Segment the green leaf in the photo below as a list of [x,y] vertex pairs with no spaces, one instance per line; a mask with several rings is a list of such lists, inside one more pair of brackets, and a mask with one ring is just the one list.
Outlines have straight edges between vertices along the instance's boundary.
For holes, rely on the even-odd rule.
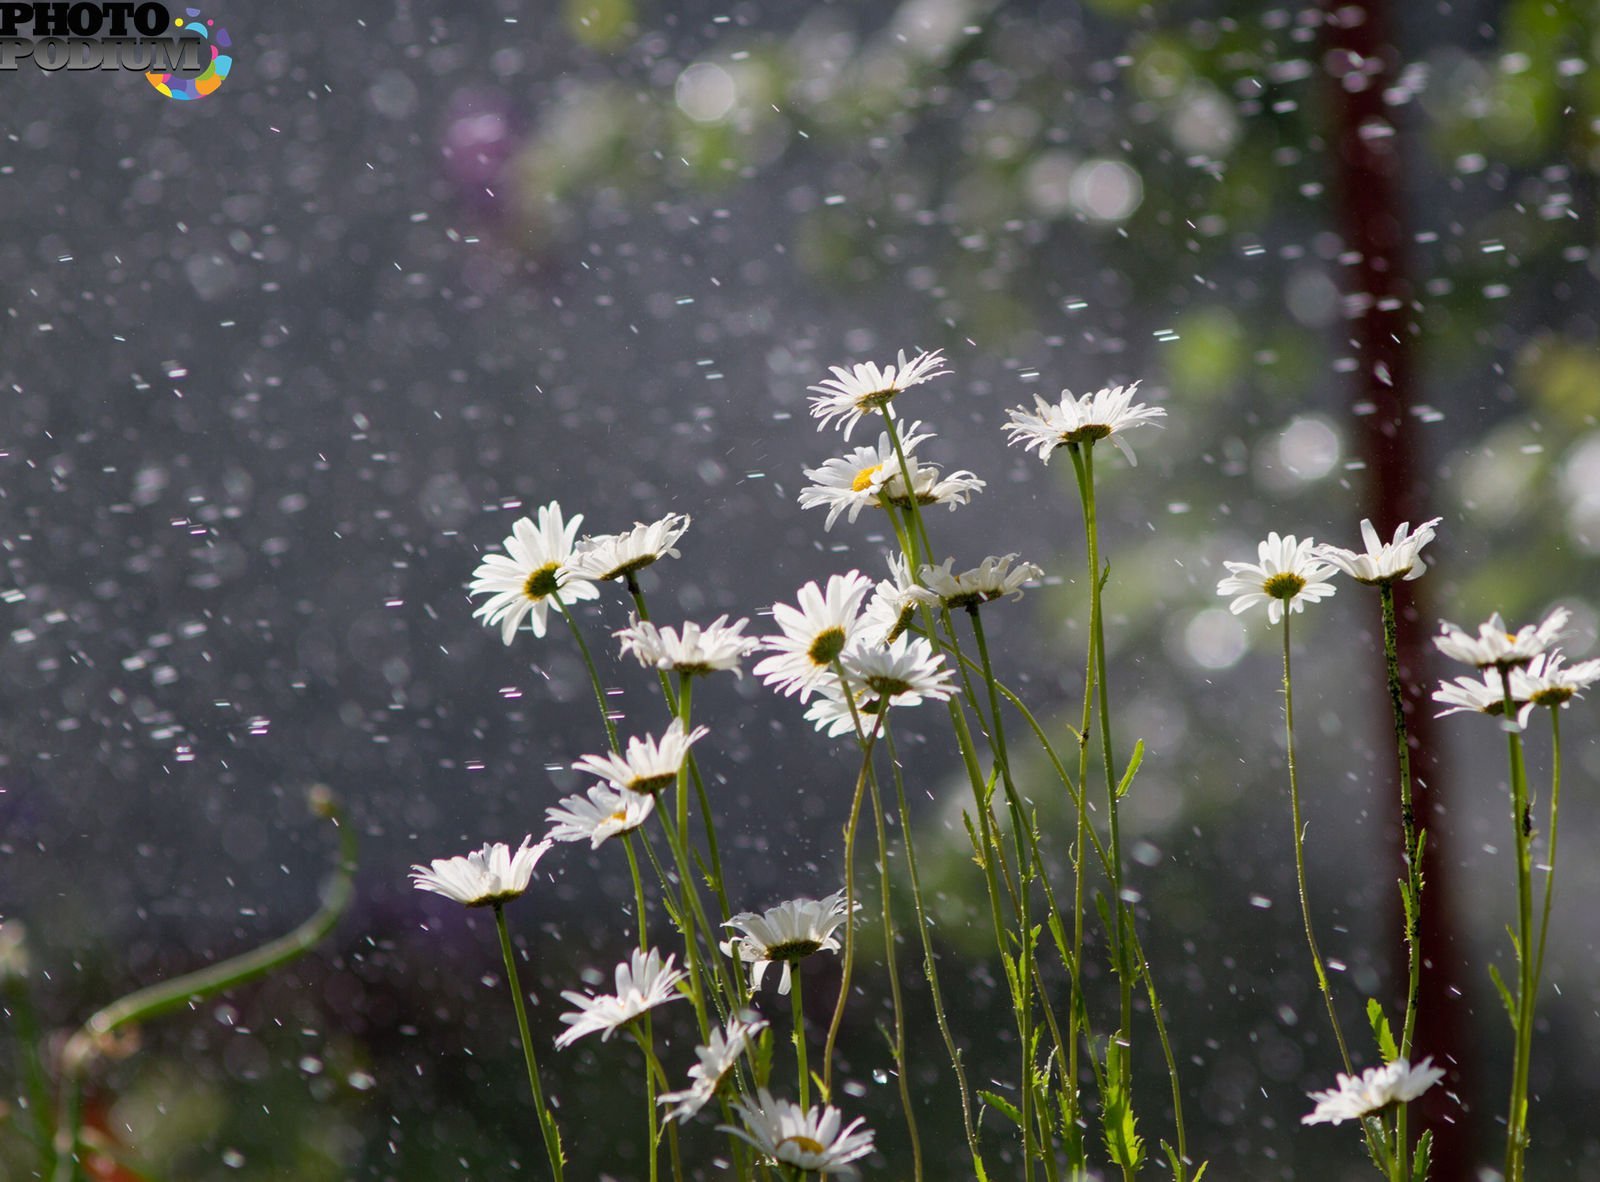
[[1390,1025],[1379,1002],[1374,998],[1368,998],[1366,1010],[1376,1043],[1385,1064],[1390,1063],[1399,1057],[1399,1050],[1394,1040]]
[[1116,790],[1116,798],[1121,799],[1129,790],[1133,780],[1142,762],[1144,751],[1144,741],[1141,739],[1136,742],[1128,765]]
[[1020,1128],[1022,1124],[1021,1114],[1017,1107],[995,1093],[980,1089],[978,1094],[984,1103],[1007,1117]]
[[1128,1048],[1120,1041],[1122,1036],[1120,1030],[1107,1039],[1105,1065],[1106,1079],[1101,1118],[1107,1150],[1112,1160],[1126,1172],[1136,1172],[1145,1159],[1144,1146],[1137,1130],[1137,1123],[1132,1104]]
[[1516,1008],[1509,990],[1506,986],[1496,966],[1491,963],[1488,967],[1489,973],[1503,1004],[1514,1031],[1517,1026]]
[[1411,1182],[1426,1182],[1427,1177],[1431,1162],[1431,1146],[1432,1130],[1423,1132],[1417,1143],[1411,1174]]

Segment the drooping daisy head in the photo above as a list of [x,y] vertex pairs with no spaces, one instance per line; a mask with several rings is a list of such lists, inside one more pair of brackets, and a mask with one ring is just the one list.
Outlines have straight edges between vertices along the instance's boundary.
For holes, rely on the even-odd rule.
[[858,1177],[858,1171],[850,1164],[874,1150],[873,1134],[860,1117],[844,1127],[841,1113],[830,1105],[806,1110],[789,1101],[774,1098],[765,1088],[760,1088],[753,1103],[741,1100],[734,1105],[745,1127],[719,1126],[719,1130],[740,1137],[772,1161],[810,1173],[848,1178]]
[[715,1096],[722,1081],[732,1069],[758,1032],[768,1024],[760,1018],[746,1022],[735,1016],[729,1020],[725,1029],[712,1031],[708,1044],[696,1047],[697,1063],[689,1068],[690,1086],[680,1091],[664,1093],[658,1097],[657,1103],[671,1106],[664,1119],[685,1121],[693,1117]]
[[921,583],[949,609],[969,608],[1006,596],[1020,599],[1024,585],[1043,577],[1042,569],[1032,563],[1024,562],[1012,567],[1018,556],[1014,554],[986,557],[979,566],[960,573],[953,573],[953,558],[946,559],[940,566],[924,566],[920,573]]
[[628,627],[613,634],[621,641],[621,651],[626,654],[631,652],[644,666],[664,671],[675,671],[685,676],[706,675],[717,671],[730,670],[742,677],[739,661],[758,647],[759,641],[741,634],[749,621],[743,618],[730,625],[724,615],[704,627],[692,622],[683,624],[681,631],[669,627],[659,628],[647,621],[636,620]]
[[825,589],[813,581],[798,590],[797,606],[781,603],[773,605],[772,614],[782,633],[761,637],[761,646],[773,654],[756,664],[754,671],[768,685],[788,696],[798,693],[805,703],[821,684],[833,677],[833,663],[858,633],[860,606],[873,582],[858,571],[829,577]]
[[[853,525],[862,508],[881,505],[880,495],[890,481],[900,476],[899,464],[890,434],[882,432],[875,447],[856,447],[846,456],[825,460],[820,467],[802,470],[814,483],[802,490],[797,499],[802,508],[825,507],[829,510],[824,527],[829,530],[842,513]],[[919,431],[921,422],[912,422],[908,428],[903,424],[899,425],[901,448],[909,466],[913,464],[915,446],[933,436]]]
[[1552,650],[1536,657],[1526,666],[1512,670],[1511,686],[1514,697],[1537,706],[1564,707],[1575,697],[1582,696],[1582,691],[1600,680],[1600,659],[1592,659],[1568,667],[1561,652]]
[[1317,547],[1315,556],[1359,582],[1370,585],[1390,584],[1398,580],[1412,580],[1420,577],[1427,568],[1419,556],[1422,548],[1432,541],[1441,518],[1436,517],[1424,523],[1411,533],[1408,521],[1398,526],[1390,543],[1383,543],[1369,519],[1363,519],[1360,526],[1366,551],[1360,553],[1326,544]]
[[1335,1089],[1309,1094],[1316,1104],[1312,1113],[1302,1117],[1302,1124],[1339,1123],[1348,1120],[1357,1120],[1395,1104],[1410,1102],[1423,1094],[1445,1075],[1442,1069],[1432,1067],[1430,1056],[1414,1066],[1402,1057],[1382,1066],[1369,1068],[1359,1078],[1339,1073]]
[[1498,611],[1480,626],[1475,638],[1449,622],[1441,622],[1442,633],[1433,640],[1439,651],[1452,659],[1481,668],[1510,669],[1525,665],[1551,648],[1560,637],[1571,614],[1564,608],[1556,608],[1538,625],[1526,625],[1514,633],[1508,631]]
[[898,394],[911,387],[947,373],[941,350],[920,353],[909,361],[902,349],[897,355],[897,364],[881,367],[872,362],[860,363],[848,368],[836,366],[830,367],[834,376],[808,388],[817,395],[810,399],[811,415],[819,420],[819,431],[837,417],[847,440],[857,422],[866,414],[881,413]]
[[1010,444],[1021,444],[1025,450],[1035,450],[1046,463],[1056,448],[1065,445],[1092,446],[1097,440],[1109,438],[1133,466],[1138,462],[1121,433],[1166,416],[1165,409],[1132,402],[1139,383],[1110,387],[1077,397],[1063,389],[1059,402],[1049,403],[1035,394],[1035,410],[1029,411],[1025,406],[1008,410],[1011,422],[1003,428],[1011,434]]
[[534,636],[544,637],[549,607],[557,601],[562,605],[598,598],[598,590],[584,578],[573,573],[566,565],[573,554],[576,532],[583,519],[581,513],[564,522],[558,501],[539,508],[537,525],[526,516],[513,523],[513,531],[502,543],[507,554],[488,553],[474,572],[469,595],[487,594],[491,597],[475,609],[474,618],[482,618],[486,626],[501,626],[503,643],[509,645],[523,620],[527,618]]
[[682,970],[675,970],[671,954],[663,962],[657,949],[642,951],[635,949],[629,961],[619,964],[615,971],[615,994],[592,996],[574,991],[563,991],[562,997],[579,1008],[560,1015],[560,1020],[570,1027],[554,1041],[557,1048],[563,1048],[589,1034],[599,1032],[604,1042],[619,1029],[651,1009],[682,997],[675,986],[687,976]]
[[752,966],[750,985],[752,992],[761,986],[768,965],[780,964],[779,994],[790,993],[790,965],[820,951],[839,951],[840,945],[837,932],[847,921],[844,891],[840,891],[820,900],[799,898],[787,901],[762,913],[746,912],[734,915],[723,925],[741,933],[720,944],[722,952]]
[[572,765],[574,770],[601,778],[617,788],[643,795],[653,795],[674,784],[691,747],[709,732],[703,725],[685,734],[681,720],[673,719],[659,740],[651,736],[632,736],[627,742],[624,754],[610,753],[583,756]]
[[689,527],[690,518],[682,514],[670,514],[649,524],[640,523],[625,533],[587,537],[578,541],[573,554],[567,565],[569,571],[577,577],[598,582],[627,577],[665,557],[680,557],[675,545]]
[[499,905],[526,892],[537,862],[550,847],[548,840],[532,846],[529,834],[514,854],[505,843],[491,843],[464,856],[433,860],[429,866],[414,865],[410,875],[416,889],[437,893],[469,907]]
[[600,784],[588,789],[586,794],[567,796],[558,805],[546,808],[546,817],[551,826],[546,836],[549,842],[578,842],[588,840],[593,850],[610,837],[638,828],[654,811],[656,797]]
[[910,625],[919,605],[940,602],[939,597],[917,584],[911,577],[907,560],[899,553],[890,553],[888,560],[890,577],[878,583],[862,615],[861,630],[864,641],[874,645],[886,645],[897,639]]
[[[1442,683],[1432,696],[1434,701],[1446,707],[1434,717],[1440,717],[1463,712],[1474,712],[1494,716],[1505,716],[1505,688],[1499,672],[1493,668],[1481,672],[1478,678],[1463,676]],[[1524,728],[1535,704],[1524,694],[1519,696],[1517,682],[1513,679],[1513,705],[1517,711],[1515,725],[1516,730]]]
[[1310,537],[1300,541],[1293,535],[1281,537],[1274,531],[1258,547],[1259,563],[1223,562],[1231,574],[1218,583],[1218,595],[1235,597],[1228,607],[1235,616],[1261,603],[1266,604],[1270,623],[1276,624],[1283,618],[1285,607],[1294,612],[1302,611],[1305,602],[1317,602],[1334,594],[1335,588],[1324,580],[1334,573],[1334,568],[1314,557],[1315,543]]

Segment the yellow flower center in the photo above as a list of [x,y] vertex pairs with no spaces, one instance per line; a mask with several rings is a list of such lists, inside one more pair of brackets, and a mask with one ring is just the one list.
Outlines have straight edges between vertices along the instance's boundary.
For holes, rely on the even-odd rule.
[[605,819],[610,822],[623,823],[627,821],[627,814],[626,809],[617,809]]
[[1105,424],[1088,424],[1071,431],[1067,432],[1062,435],[1063,442],[1070,444],[1086,442],[1090,443],[1108,437],[1112,432],[1112,428]]
[[1263,586],[1264,592],[1271,597],[1286,601],[1295,597],[1306,585],[1306,580],[1300,576],[1287,571],[1268,577]]
[[842,627],[834,627],[817,634],[808,651],[808,657],[815,664],[823,667],[830,665],[843,649],[847,637]]
[[560,563],[552,562],[534,570],[527,576],[522,593],[530,600],[538,601],[556,592],[559,588],[558,573],[560,569]]
[[825,1147],[819,1142],[812,1138],[796,1134],[784,1138],[779,1144],[780,1149],[783,1145],[793,1144],[806,1153],[816,1155],[824,1154]]
[[878,473],[882,470],[883,465],[879,464],[860,470],[853,480],[851,487],[852,491],[857,493],[867,491]]

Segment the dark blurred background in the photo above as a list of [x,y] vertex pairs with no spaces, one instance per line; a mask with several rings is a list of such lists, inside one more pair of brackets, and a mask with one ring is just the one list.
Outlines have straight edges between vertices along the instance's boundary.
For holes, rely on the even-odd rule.
[[[169,102],[134,73],[0,74],[0,915],[27,926],[30,989],[47,1029],[68,1028],[117,994],[276,936],[314,908],[331,852],[303,796],[324,782],[342,797],[364,839],[358,901],[330,941],[291,972],[145,1030],[142,1050],[96,1076],[91,1114],[158,1178],[506,1178],[541,1168],[491,924],[408,888],[408,864],[543,830],[543,808],[583,785],[564,767],[603,745],[580,662],[563,633],[507,647],[470,618],[469,573],[518,516],[553,498],[599,533],[677,510],[695,518],[682,555],[645,579],[661,620],[749,614],[851,565],[881,574],[881,521],[834,527],[795,506],[802,471],[841,447],[805,415],[805,388],[831,364],[942,346],[954,372],[904,400],[941,435],[924,452],[990,481],[971,506],[929,524],[960,566],[1012,549],[1045,566],[1052,584],[989,616],[1002,663],[1045,715],[1076,711],[1087,612],[1080,527],[1067,463],[1045,469],[1000,436],[1006,406],[1139,378],[1167,427],[1135,436],[1136,470],[1108,451],[1100,468],[1119,735],[1148,742],[1125,831],[1188,1092],[1195,1148],[1219,1179],[1369,1177],[1355,1133],[1299,1127],[1307,1090],[1334,1079],[1295,906],[1274,630],[1229,616],[1214,582],[1271,528],[1355,546],[1359,519],[1444,518],[1407,625],[1416,686],[1453,674],[1422,651],[1439,618],[1531,620],[1558,601],[1574,610],[1573,657],[1592,645],[1600,603],[1600,390],[1595,203],[1600,157],[1600,21],[1588,6],[1522,1],[1408,5],[871,3],[794,5],[500,0],[473,8],[356,2],[207,8],[233,34],[234,73],[204,101]],[[1297,699],[1313,900],[1351,1030],[1365,995],[1396,997],[1393,776],[1375,595],[1351,584],[1298,620]],[[1499,1160],[1509,1037],[1482,962],[1508,963],[1511,884],[1500,737],[1476,718],[1450,718],[1427,733],[1436,1007],[1453,1072],[1436,1115],[1463,1128],[1441,1182]],[[751,680],[718,679],[695,697],[737,908],[834,889],[854,760]],[[1599,1179],[1597,1014],[1594,709],[1568,710],[1562,874],[1534,1064],[1533,1176]],[[530,960],[538,1036],[554,1036],[559,992],[626,951],[628,880],[616,849],[561,848],[546,882],[508,912]],[[965,789],[933,718],[904,752],[942,905],[946,987],[971,1015],[970,1042],[1008,1020],[986,933],[960,919],[980,886],[958,818]],[[558,1054],[541,1046],[579,1177],[641,1177],[613,1118],[628,1048],[599,1042]],[[896,1102],[870,1008],[847,1029],[848,1107],[880,1131],[879,1177],[906,1169]],[[948,1066],[932,1032],[912,1047],[939,1162],[963,1160]],[[664,722],[649,679],[603,655],[628,730]],[[0,1173],[33,1176],[15,1107],[0,1128]],[[1140,1083],[1146,1135],[1170,1135],[1157,1059]],[[579,613],[592,638],[627,621],[611,595]],[[18,1096],[16,1046],[0,1039],[1,1099]],[[823,1014],[838,967],[817,963],[810,995]],[[1549,757],[1542,720],[1530,747],[1542,793]]]

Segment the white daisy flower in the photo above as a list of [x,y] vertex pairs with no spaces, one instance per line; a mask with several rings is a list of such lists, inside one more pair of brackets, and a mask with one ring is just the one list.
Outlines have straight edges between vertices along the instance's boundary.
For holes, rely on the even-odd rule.
[[551,598],[558,591],[563,604],[598,598],[598,589],[565,566],[573,554],[575,534],[583,519],[581,513],[565,523],[558,501],[538,509],[538,526],[525,516],[513,523],[513,533],[501,542],[507,554],[488,554],[474,572],[469,595],[486,594],[492,596],[473,611],[474,618],[482,617],[486,626],[501,625],[503,642],[509,646],[524,618],[530,618],[530,627],[535,637],[544,637]]
[[1565,657],[1556,650],[1534,658],[1525,668],[1512,669],[1511,680],[1513,695],[1519,701],[1525,699],[1535,706],[1563,707],[1572,699],[1600,679],[1600,659],[1593,659],[1570,666],[1564,666]]
[[911,387],[951,371],[941,368],[944,362],[942,350],[921,353],[909,361],[903,349],[897,355],[897,365],[881,367],[872,362],[860,363],[848,369],[836,366],[829,367],[834,376],[808,388],[818,395],[810,400],[811,415],[819,420],[819,431],[837,417],[847,440],[858,421],[866,414],[882,411],[898,394]]
[[529,834],[514,854],[505,843],[485,844],[481,849],[462,856],[432,860],[431,866],[414,865],[410,875],[416,889],[437,893],[469,907],[477,907],[504,903],[526,892],[537,862],[550,847],[548,840],[532,846]]
[[572,765],[573,770],[589,774],[607,781],[614,786],[640,795],[653,795],[674,784],[691,747],[709,732],[705,726],[696,727],[686,735],[681,720],[674,719],[659,740],[649,736],[629,738],[624,754],[609,753],[583,756]]
[[768,1025],[761,1018],[747,1023],[736,1017],[728,1022],[725,1030],[712,1031],[709,1044],[696,1047],[697,1063],[689,1068],[690,1086],[684,1090],[664,1093],[658,1097],[657,1103],[673,1105],[664,1119],[685,1121],[693,1117],[715,1096],[722,1081],[748,1047],[754,1035]]
[[[883,431],[875,447],[856,447],[848,456],[826,460],[819,468],[802,470],[814,483],[801,491],[798,500],[803,509],[825,506],[829,509],[824,528],[829,530],[840,515],[847,513],[849,523],[854,523],[863,507],[880,505],[879,496],[886,484],[900,476],[899,464],[890,435]],[[907,459],[908,467],[914,463],[913,454],[917,445],[931,437],[931,433],[919,433],[921,422],[912,422],[908,429],[901,425],[901,448]]]
[[924,700],[947,700],[956,690],[953,673],[925,638],[902,636],[884,647],[856,645],[846,650],[840,659],[852,689],[864,689],[896,706],[916,706]]
[[734,1106],[747,1127],[718,1126],[720,1130],[742,1138],[771,1160],[810,1173],[850,1178],[858,1177],[858,1172],[850,1163],[874,1151],[873,1134],[861,1117],[842,1127],[842,1114],[830,1105],[806,1110],[791,1102],[774,1098],[765,1088],[760,1088],[753,1104],[740,1099]]
[[1054,449],[1065,444],[1088,444],[1109,437],[1133,466],[1137,464],[1136,456],[1119,433],[1166,416],[1165,409],[1132,402],[1139,382],[1125,386],[1110,387],[1075,398],[1069,390],[1063,390],[1059,402],[1052,404],[1035,394],[1035,410],[1031,412],[1024,407],[1009,409],[1011,423],[1003,428],[1012,435],[1009,444],[1022,444],[1025,450],[1036,450],[1047,463]]
[[546,808],[546,817],[551,826],[545,840],[553,842],[576,842],[588,840],[593,850],[610,837],[639,828],[655,809],[655,797],[602,784],[590,787],[585,795],[574,795],[564,798],[558,806]]
[[[960,470],[943,477],[938,467],[907,456],[907,466],[917,506],[947,505],[952,511],[959,505],[967,505],[972,494],[981,491],[987,483],[968,470]],[[882,487],[877,499],[880,506],[910,510],[914,498],[905,491],[907,486],[903,474],[897,470]]]
[[899,637],[910,624],[919,604],[940,602],[939,597],[916,583],[911,576],[908,562],[901,554],[891,554],[888,558],[890,577],[878,583],[863,613],[860,626],[863,637],[869,643],[886,645]]
[[759,640],[741,635],[749,619],[741,619],[731,625],[727,624],[727,615],[722,615],[706,627],[686,622],[679,632],[670,627],[658,628],[652,623],[635,619],[630,626],[615,633],[624,654],[631,652],[644,666],[689,675],[705,675],[716,671],[729,670],[742,677],[739,661],[759,647]]
[[920,582],[949,609],[965,608],[1007,596],[1021,598],[1023,585],[1043,577],[1042,569],[1031,563],[1024,562],[1012,569],[1011,565],[1019,555],[1013,554],[986,557],[979,566],[958,574],[952,572],[954,558],[948,558],[939,566],[923,566],[920,572]]
[[636,524],[633,529],[620,534],[585,537],[577,542],[575,551],[567,565],[567,570],[577,577],[598,582],[603,582],[631,575],[664,557],[680,557],[676,544],[690,526],[690,517],[682,514],[669,514],[656,522]]
[[670,954],[663,963],[658,949],[650,949],[648,953],[634,949],[629,961],[618,965],[615,971],[616,993],[612,995],[591,996],[574,991],[563,991],[562,997],[577,1006],[577,1010],[560,1015],[560,1020],[570,1027],[555,1040],[557,1048],[564,1048],[588,1034],[600,1032],[604,1042],[619,1029],[651,1009],[682,997],[675,987],[688,974],[674,968],[674,958]]
[[853,714],[849,704],[836,685],[826,686],[812,701],[805,712],[804,718],[813,724],[817,730],[833,738],[856,733],[857,717],[868,736],[875,728],[876,716],[889,708],[891,702],[865,689],[851,689],[856,708]]
[[1234,597],[1229,609],[1235,616],[1261,603],[1266,603],[1270,622],[1275,625],[1282,619],[1286,604],[1291,611],[1302,611],[1305,602],[1316,602],[1333,595],[1336,589],[1324,580],[1334,573],[1334,568],[1314,557],[1314,539],[1297,540],[1294,535],[1280,536],[1273,531],[1258,546],[1259,563],[1223,562],[1231,575],[1218,583],[1217,594]]
[[781,603],[773,605],[772,614],[782,633],[761,637],[761,646],[774,654],[756,664],[754,673],[787,697],[799,693],[801,702],[806,702],[822,683],[832,678],[832,664],[858,632],[860,605],[873,584],[870,578],[855,570],[830,577],[824,590],[814,580],[798,590],[798,607]]
[[1424,523],[1412,534],[1408,521],[1398,526],[1390,543],[1383,543],[1369,519],[1363,519],[1360,526],[1366,552],[1360,553],[1326,544],[1316,547],[1315,557],[1334,566],[1357,581],[1369,585],[1377,585],[1419,578],[1427,568],[1419,556],[1421,549],[1433,540],[1440,518],[1436,517]]
[[1340,1123],[1346,1120],[1356,1120],[1394,1104],[1411,1102],[1443,1078],[1445,1071],[1431,1066],[1431,1056],[1413,1067],[1404,1057],[1387,1064],[1367,1069],[1359,1078],[1338,1073],[1336,1089],[1310,1093],[1316,1105],[1312,1113],[1302,1117],[1302,1124]]
[[1515,633],[1509,633],[1498,611],[1479,627],[1478,637],[1474,638],[1449,622],[1442,622],[1443,633],[1434,640],[1436,646],[1446,657],[1482,668],[1512,668],[1525,665],[1548,650],[1560,636],[1570,616],[1565,608],[1557,608],[1539,625],[1526,625]]
[[744,912],[733,916],[723,925],[743,933],[721,943],[722,952],[752,966],[750,988],[752,992],[760,987],[769,964],[782,965],[778,992],[785,995],[790,992],[790,964],[820,951],[838,951],[841,945],[836,933],[847,921],[844,891],[839,891],[821,900],[799,898],[787,901],[762,913]]
[[[1491,669],[1483,672],[1478,679],[1464,676],[1442,683],[1432,696],[1433,701],[1447,707],[1434,717],[1441,717],[1460,712],[1475,712],[1495,716],[1503,716],[1505,712],[1505,695],[1500,673]],[[1524,728],[1535,704],[1518,691],[1517,682],[1512,680],[1513,702],[1518,708],[1516,723],[1517,730]]]

